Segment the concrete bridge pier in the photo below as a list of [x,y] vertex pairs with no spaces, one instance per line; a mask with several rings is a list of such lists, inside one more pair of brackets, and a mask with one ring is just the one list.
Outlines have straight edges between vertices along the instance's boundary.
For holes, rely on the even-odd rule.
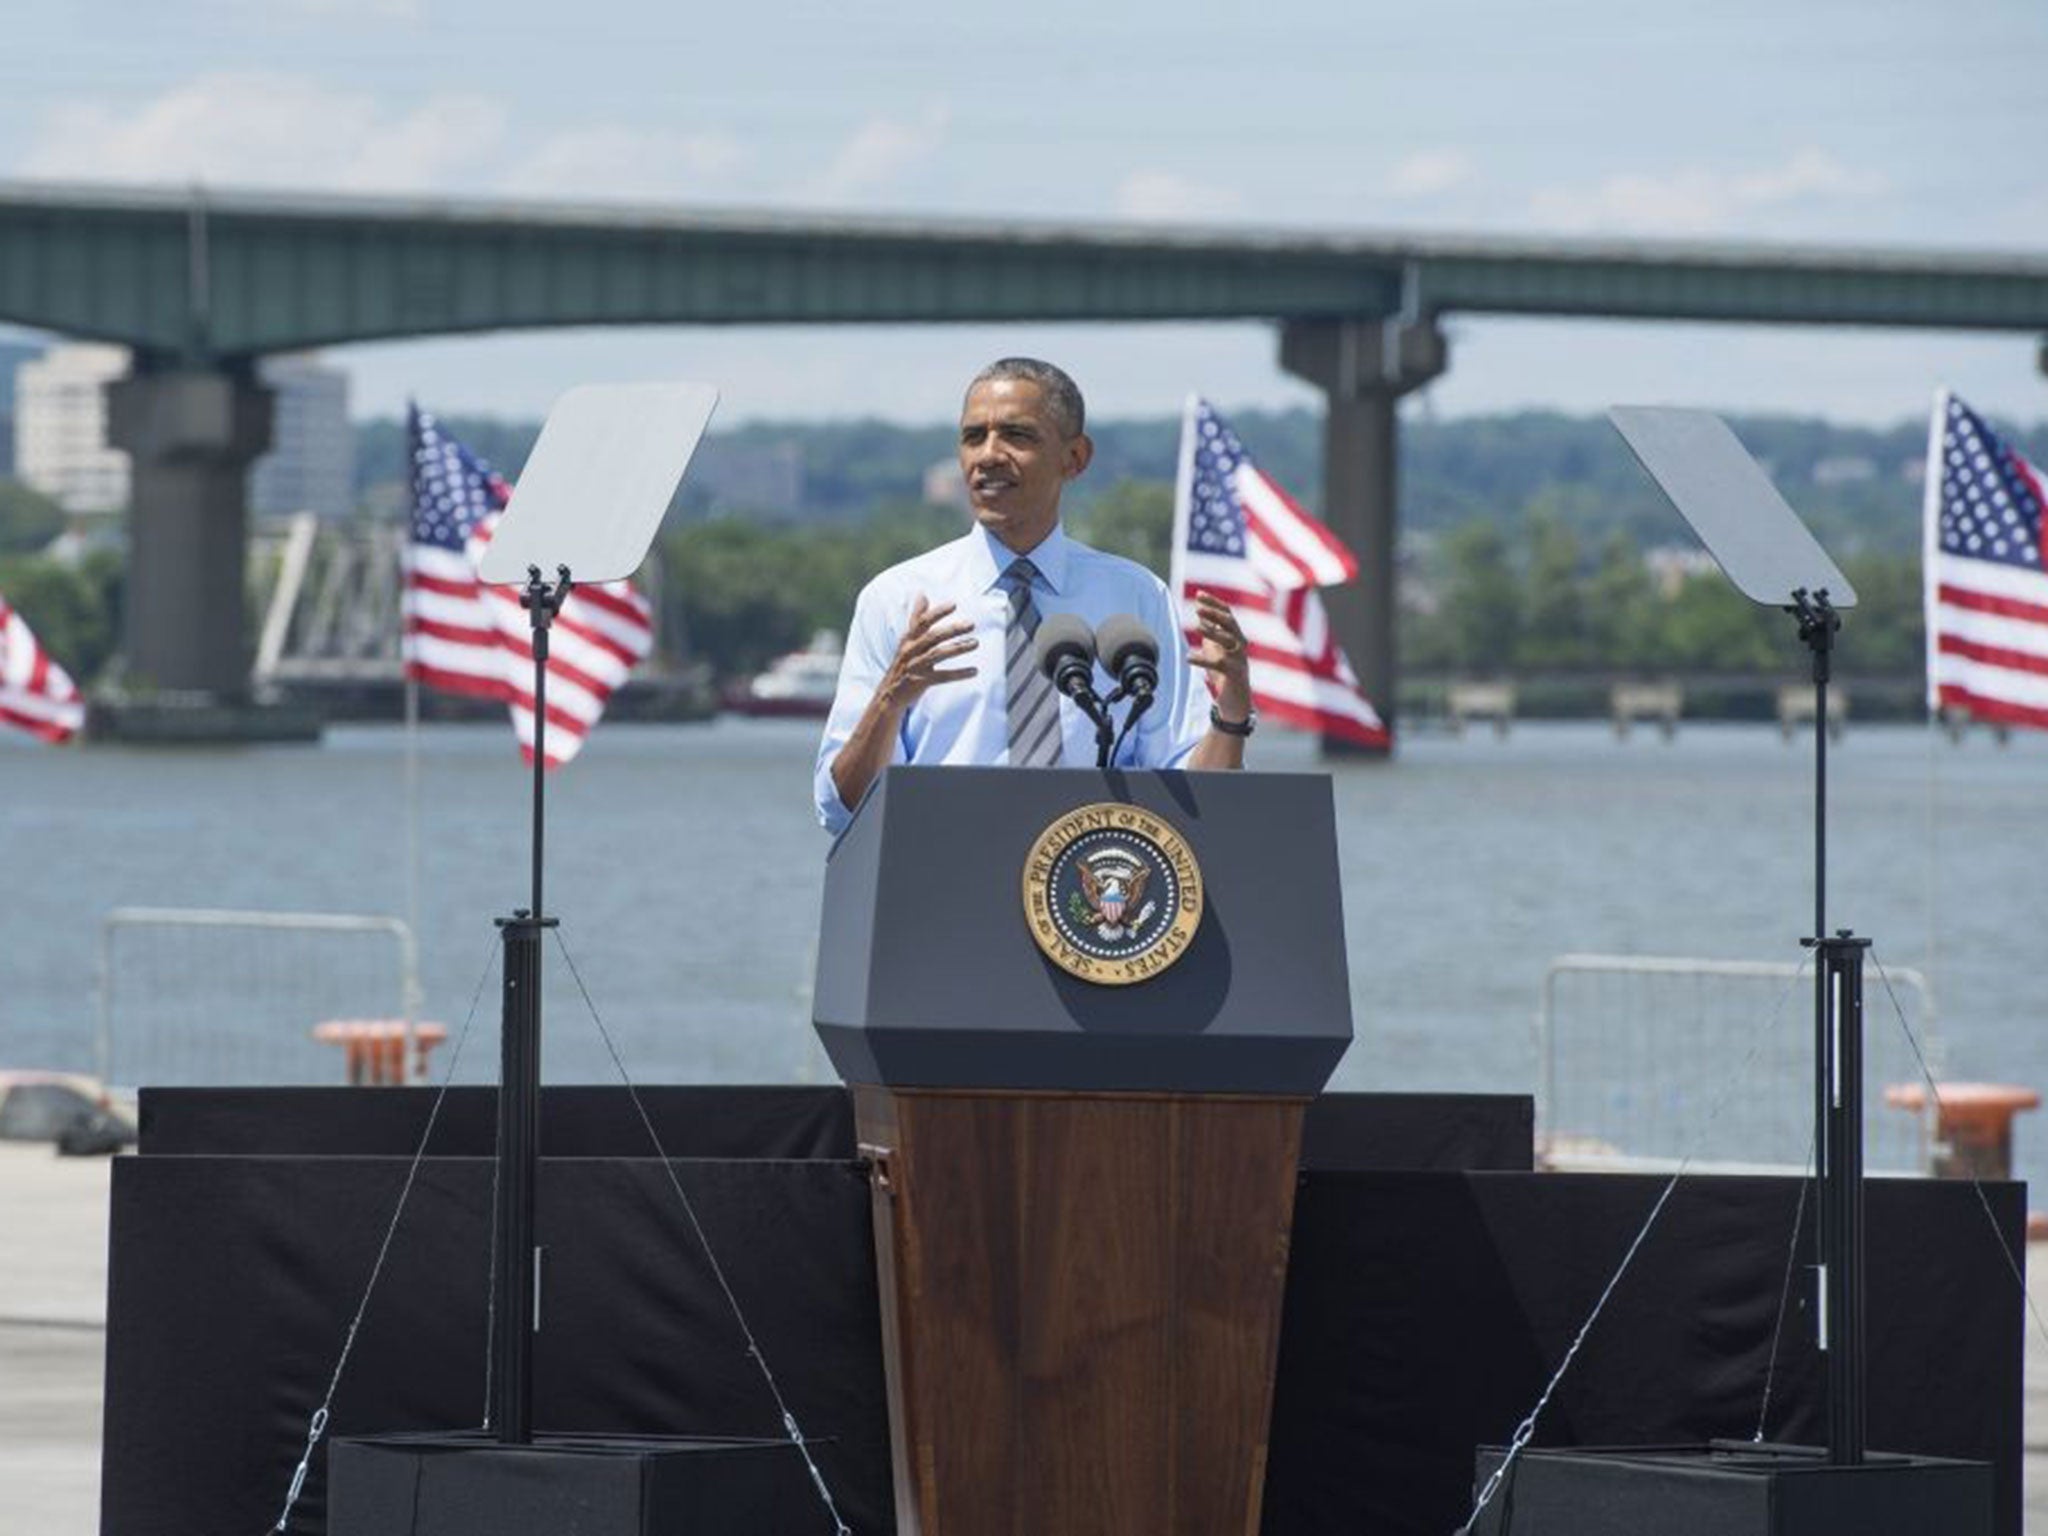
[[245,375],[200,370],[150,371],[139,364],[136,372],[108,386],[109,440],[131,456],[130,558],[127,577],[123,642],[131,691],[205,694],[214,702],[246,701],[250,679],[244,593],[248,470],[271,443],[273,392]]
[[[1398,675],[1395,549],[1398,529],[1397,404],[1401,396],[1437,377],[1448,365],[1447,343],[1433,320],[1290,321],[1281,329],[1281,367],[1326,392],[1323,520],[1360,557],[1359,581],[1322,592],[1330,619],[1369,699],[1391,728],[1396,720]],[[1324,752],[1360,753],[1354,745],[1325,738]]]

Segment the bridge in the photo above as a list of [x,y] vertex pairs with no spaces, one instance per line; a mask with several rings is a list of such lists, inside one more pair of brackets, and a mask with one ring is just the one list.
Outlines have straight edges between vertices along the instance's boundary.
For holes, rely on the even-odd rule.
[[132,457],[131,560],[123,638],[131,676],[163,689],[241,697],[250,677],[242,598],[247,466],[269,445],[270,400],[253,367],[264,354],[369,340],[557,326],[1244,320],[1275,324],[1282,367],[1325,391],[1325,518],[1362,555],[1363,579],[1325,597],[1369,695],[1391,711],[1395,691],[1396,402],[1449,366],[1441,318],[1459,313],[2048,333],[2048,259],[1897,250],[1834,250],[1729,244],[1395,237],[1244,230],[721,213],[484,202],[240,195],[0,184],[0,320],[134,348],[133,373],[110,387],[111,434]]

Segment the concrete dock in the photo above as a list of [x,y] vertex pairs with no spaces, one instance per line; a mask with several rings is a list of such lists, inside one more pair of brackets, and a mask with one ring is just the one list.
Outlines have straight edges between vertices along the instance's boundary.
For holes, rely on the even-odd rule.
[[[0,1536],[94,1536],[97,1531],[104,1339],[109,1158],[60,1158],[45,1146],[0,1143],[0,1232],[5,1234],[0,1265]],[[2026,1351],[2025,1529],[2032,1536],[2048,1536],[2048,1340],[2030,1315]],[[2048,1282],[2030,1268],[2029,1289],[2036,1312],[2048,1319]]]
[[98,1528],[101,1397],[105,1332],[109,1158],[59,1158],[48,1145],[0,1142],[0,1344],[0,1536],[91,1536]]

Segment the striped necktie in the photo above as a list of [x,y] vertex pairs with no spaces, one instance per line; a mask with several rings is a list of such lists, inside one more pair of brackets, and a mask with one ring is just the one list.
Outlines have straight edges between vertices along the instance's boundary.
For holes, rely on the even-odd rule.
[[1009,593],[1009,609],[1006,631],[1006,696],[1009,760],[1013,766],[1046,767],[1061,763],[1060,710],[1051,682],[1036,664],[1032,642],[1041,617],[1032,598],[1031,586],[1038,574],[1031,560],[1020,558],[1012,562],[1001,579]]

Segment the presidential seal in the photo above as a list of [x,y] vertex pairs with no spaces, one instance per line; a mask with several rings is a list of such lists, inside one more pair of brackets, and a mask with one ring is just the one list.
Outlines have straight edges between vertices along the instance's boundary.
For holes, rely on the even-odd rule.
[[1125,985],[1149,979],[1177,961],[1189,946],[1203,914],[1201,872],[1184,837],[1165,820],[1137,806],[1100,802],[1068,811],[1041,834],[1026,857],[1022,888],[1026,920],[1035,943],[1054,963],[1077,977],[1100,984]]

